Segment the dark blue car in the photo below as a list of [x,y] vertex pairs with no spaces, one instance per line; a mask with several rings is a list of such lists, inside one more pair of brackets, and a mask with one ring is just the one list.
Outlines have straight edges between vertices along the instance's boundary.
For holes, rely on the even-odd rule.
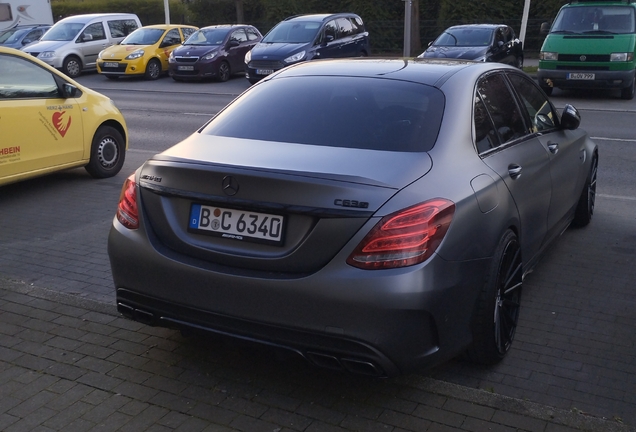
[[358,15],[351,13],[301,15],[290,17],[279,23],[268,32],[262,40],[250,51],[245,55],[246,71],[246,78],[253,84],[266,76],[291,64],[307,60],[326,58],[336,58],[366,56],[370,55],[369,36],[362,20]]

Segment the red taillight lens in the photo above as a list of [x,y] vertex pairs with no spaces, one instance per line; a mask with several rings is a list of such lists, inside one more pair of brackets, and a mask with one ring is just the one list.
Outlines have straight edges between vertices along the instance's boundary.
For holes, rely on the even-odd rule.
[[397,212],[382,218],[365,237],[348,258],[347,263],[352,266],[364,269],[383,269],[409,266],[423,262],[432,255],[443,239],[453,218],[455,207],[454,203],[445,199],[437,198]]
[[139,225],[138,209],[136,200],[137,196],[137,189],[133,174],[127,178],[122,188],[116,215],[118,221],[127,228],[132,229],[137,229]]

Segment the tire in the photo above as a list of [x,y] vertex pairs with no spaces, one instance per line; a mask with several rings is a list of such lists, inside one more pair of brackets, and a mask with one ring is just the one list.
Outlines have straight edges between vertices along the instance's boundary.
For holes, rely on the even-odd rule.
[[90,161],[85,168],[90,175],[95,178],[106,178],[114,176],[120,171],[124,163],[125,157],[125,140],[119,131],[113,127],[109,126],[100,126],[96,132],[92,141]]
[[228,81],[231,75],[231,72],[229,64],[227,62],[223,61],[219,66],[217,74],[217,77],[219,81],[224,82]]
[[598,165],[598,156],[594,154],[594,156],[589,173],[579,199],[572,224],[575,227],[582,227],[588,225],[592,218],[595,206],[596,188]]
[[74,56],[69,56],[64,60],[62,69],[65,74],[69,77],[74,79],[80,76],[83,67],[81,61],[78,57]]
[[632,80],[632,81],[630,86],[622,89],[621,92],[621,99],[628,100],[632,100],[634,97],[636,89],[636,78],[635,76]]
[[519,316],[523,274],[520,245],[516,236],[511,230],[507,230],[502,237],[496,249],[488,272],[486,281],[480,292],[472,322],[473,342],[465,355],[469,360],[476,363],[488,365],[496,364],[504,358],[510,347],[514,338]]
[[148,80],[155,80],[159,78],[161,74],[161,65],[159,61],[155,59],[151,59],[148,63],[146,69],[144,77]]

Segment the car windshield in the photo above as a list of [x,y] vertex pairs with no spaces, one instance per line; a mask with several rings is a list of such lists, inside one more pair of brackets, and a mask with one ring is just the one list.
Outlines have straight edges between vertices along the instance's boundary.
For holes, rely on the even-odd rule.
[[75,39],[79,33],[84,27],[85,24],[81,23],[58,23],[51,28],[40,40],[45,41],[69,41]]
[[323,146],[406,152],[429,151],[435,143],[441,122],[444,108],[444,96],[438,89],[422,84],[379,78],[344,77],[340,76],[307,76],[275,79],[254,87],[210,122],[203,130],[204,134],[256,140],[305,144]]
[[286,21],[280,23],[269,32],[262,40],[263,43],[305,43],[312,42],[316,37],[321,25],[321,22],[310,22]]
[[157,43],[166,30],[162,29],[156,29],[142,28],[134,31],[124,39],[121,43],[121,45],[152,45]]
[[487,28],[459,28],[453,29],[451,28],[442,33],[435,41],[433,45],[438,46],[488,46],[491,41],[493,33],[493,29]]
[[634,9],[630,6],[582,6],[570,7],[562,9],[557,17],[551,30],[551,33],[601,33],[626,34],[635,32],[635,26]]
[[0,33],[0,44],[10,43],[14,43],[18,41],[20,37],[26,30],[22,29],[12,29],[4,32]]
[[201,29],[195,32],[185,41],[184,45],[201,45],[206,46],[221,45],[225,39],[230,29],[225,28],[221,29]]

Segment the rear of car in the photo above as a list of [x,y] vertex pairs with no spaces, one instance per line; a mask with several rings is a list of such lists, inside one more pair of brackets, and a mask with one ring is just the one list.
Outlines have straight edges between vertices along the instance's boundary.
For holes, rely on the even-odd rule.
[[[554,87],[565,89],[619,89],[622,99],[632,100],[635,94],[636,48],[636,4],[632,2],[579,0],[565,5],[560,9],[541,48],[537,76],[543,90],[550,94]],[[541,32],[548,32],[548,26],[545,22]]]
[[301,15],[290,17],[279,23],[267,33],[261,42],[248,52],[244,59],[246,66],[246,77],[250,83],[254,83],[271,74],[289,65],[313,59],[335,58],[368,56],[370,52],[369,35],[361,18],[357,15],[349,13],[332,14]]
[[96,66],[99,73],[109,78],[114,79],[124,76],[142,76],[148,79],[156,79],[168,71],[168,58],[170,53],[199,28],[183,25],[153,25],[139,28],[129,35],[117,45],[112,46],[100,52],[98,58]]

